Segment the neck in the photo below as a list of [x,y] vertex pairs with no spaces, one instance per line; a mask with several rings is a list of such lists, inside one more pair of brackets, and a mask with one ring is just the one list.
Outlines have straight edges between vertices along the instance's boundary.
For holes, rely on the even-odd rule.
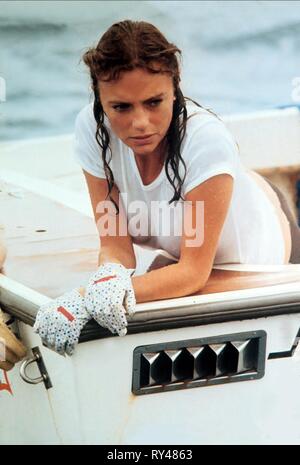
[[167,153],[165,149],[160,148],[160,150],[157,150],[151,154],[138,156],[138,154],[134,154],[136,162],[137,167],[139,171],[143,184],[147,185],[154,181],[160,173],[162,169],[164,162],[166,154]]
[[139,167],[148,168],[154,167],[161,166],[163,165],[166,157],[167,151],[167,142],[166,137],[151,154],[146,154],[148,155],[142,154],[134,153],[134,155]]

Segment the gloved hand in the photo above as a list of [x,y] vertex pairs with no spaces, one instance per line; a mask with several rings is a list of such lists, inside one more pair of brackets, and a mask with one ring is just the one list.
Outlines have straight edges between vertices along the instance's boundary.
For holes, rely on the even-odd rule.
[[37,314],[36,320],[33,328],[35,332],[39,334],[43,342],[46,346],[62,355],[66,354],[72,355],[78,342],[81,331],[86,324],[92,317],[86,310],[85,305],[85,300],[77,288],[53,300],[41,306]]
[[97,321],[99,325],[110,330],[111,332],[120,336],[126,335],[127,331],[127,321],[124,313],[133,314],[135,310],[136,302],[133,286],[132,285],[131,276],[135,270],[125,268],[122,264],[114,263],[105,263],[100,266],[90,279],[87,286],[85,296],[85,302],[87,310],[93,318]]

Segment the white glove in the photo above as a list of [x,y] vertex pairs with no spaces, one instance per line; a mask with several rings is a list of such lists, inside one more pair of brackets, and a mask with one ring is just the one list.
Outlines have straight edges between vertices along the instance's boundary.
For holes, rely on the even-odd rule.
[[112,333],[116,333],[120,336],[126,335],[127,331],[127,321],[125,315],[126,311],[129,315],[134,313],[136,305],[136,301],[131,279],[131,276],[135,270],[125,268],[122,264],[112,263],[105,263],[100,266],[94,275],[90,279],[87,286],[85,296],[85,302],[87,310],[100,326],[109,329]]
[[86,310],[85,305],[85,300],[76,288],[41,306],[37,314],[36,320],[33,328],[35,332],[39,334],[43,342],[46,346],[62,355],[66,354],[72,355],[78,342],[81,331],[91,317]]

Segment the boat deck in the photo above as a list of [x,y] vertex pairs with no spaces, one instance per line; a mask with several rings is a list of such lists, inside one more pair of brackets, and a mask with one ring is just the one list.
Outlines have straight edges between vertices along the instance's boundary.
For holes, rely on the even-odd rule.
[[[8,248],[8,254],[4,269],[4,275],[11,280],[50,298],[57,296],[76,286],[83,285],[92,271],[97,267],[99,241],[86,186],[80,167],[75,163],[72,154],[72,135],[0,144],[1,157],[0,190],[0,228]],[[223,119],[237,138],[244,164],[258,170],[276,170],[278,166],[285,174],[293,166],[293,176],[298,173],[300,144],[299,129],[299,112],[295,108],[250,115],[237,115]],[[300,278],[300,265],[290,265],[268,267],[258,266],[229,265],[214,267],[206,286],[196,294],[204,302],[206,297],[226,292],[235,300],[250,295],[257,296],[259,288],[267,288],[271,297],[279,287],[281,292],[297,291]],[[139,274],[146,271],[158,252],[145,250],[135,245],[135,250],[139,257],[142,265]],[[138,305],[144,309],[162,306],[163,301]],[[174,306],[190,297],[171,299]],[[253,290],[252,294],[244,294],[246,289]],[[255,139],[256,151],[252,148]]]
[[[16,186],[7,183],[2,185],[0,196],[0,210],[8,252],[4,270],[6,276],[49,297],[56,297],[76,286],[84,285],[87,281],[89,276],[97,267],[99,244],[96,227],[92,218],[60,203]],[[228,265],[220,269],[214,269],[205,287],[197,293],[199,295],[273,285],[294,282],[300,280],[300,265],[288,265],[275,268],[258,266],[251,269],[241,265]],[[153,252],[151,261],[156,256]]]

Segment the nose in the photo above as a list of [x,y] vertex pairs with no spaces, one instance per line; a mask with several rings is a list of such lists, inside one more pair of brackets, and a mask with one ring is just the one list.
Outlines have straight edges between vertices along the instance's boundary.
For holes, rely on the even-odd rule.
[[147,112],[148,111],[143,108],[136,108],[133,113],[132,115],[132,119],[131,123],[132,129],[138,133],[145,133],[149,124],[149,116]]

